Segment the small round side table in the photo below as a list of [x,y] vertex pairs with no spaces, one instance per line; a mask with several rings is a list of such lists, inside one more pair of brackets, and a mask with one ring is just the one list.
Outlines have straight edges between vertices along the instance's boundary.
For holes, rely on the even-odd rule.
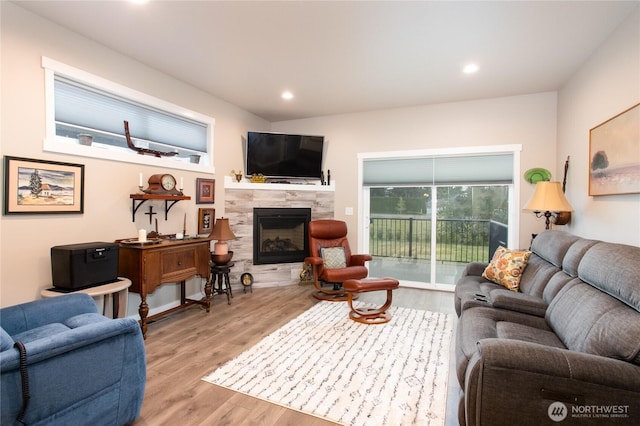
[[118,277],[117,281],[110,283],[74,291],[63,291],[54,287],[42,290],[40,295],[45,298],[61,296],[72,293],[85,293],[91,296],[95,299],[97,304],[102,306],[103,315],[106,315],[106,310],[107,304],[104,298],[106,296],[111,296],[112,312],[112,318],[121,318],[125,317],[127,312],[128,290],[132,283],[129,279],[122,277]]
[[[228,304],[232,304],[230,299],[234,297],[233,296],[230,283],[229,275],[230,269],[234,266],[234,262],[230,262],[224,265],[211,264],[211,274],[212,294],[226,294],[227,296]],[[216,280],[217,282],[217,289],[216,286]]]

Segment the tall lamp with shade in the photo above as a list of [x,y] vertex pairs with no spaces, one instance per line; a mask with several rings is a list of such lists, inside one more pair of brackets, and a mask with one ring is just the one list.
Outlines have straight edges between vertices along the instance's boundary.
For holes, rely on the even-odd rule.
[[217,240],[214,246],[214,251],[211,257],[214,263],[221,265],[226,265],[231,259],[233,252],[228,251],[228,240],[232,240],[236,238],[229,225],[229,219],[223,217],[216,220],[215,224],[209,236],[213,240]]
[[574,210],[567,200],[562,190],[561,182],[541,181],[536,184],[535,192],[529,201],[524,205],[523,210],[533,211],[538,218],[545,216],[545,230],[550,229],[551,217],[557,217],[558,213],[565,212],[570,212]]

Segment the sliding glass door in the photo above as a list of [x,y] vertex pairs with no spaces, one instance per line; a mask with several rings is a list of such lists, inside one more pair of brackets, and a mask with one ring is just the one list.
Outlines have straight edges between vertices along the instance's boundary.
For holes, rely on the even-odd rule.
[[435,269],[435,279],[433,283],[454,284],[460,276],[461,271],[468,262],[485,262],[489,260],[491,244],[492,225],[508,230],[509,220],[508,216],[509,208],[509,185],[468,185],[466,186],[441,186],[437,188],[437,206],[433,230],[433,239],[436,249],[432,264]]
[[[405,159],[376,159],[363,161],[363,184],[361,189],[363,213],[363,248],[375,258],[369,264],[370,276],[394,276],[407,286],[449,289],[456,281],[467,263],[475,261],[486,262],[498,243],[506,246],[513,211],[513,154],[505,154],[413,158]],[[389,173],[390,167],[398,172]]]
[[369,263],[370,275],[375,276],[392,276],[400,280],[416,282],[431,282],[431,234],[432,211],[431,204],[432,200],[430,187],[413,187],[398,186],[394,187],[367,187],[365,191],[368,195],[370,209],[368,213],[369,220],[368,241],[368,252],[374,256],[374,260]]

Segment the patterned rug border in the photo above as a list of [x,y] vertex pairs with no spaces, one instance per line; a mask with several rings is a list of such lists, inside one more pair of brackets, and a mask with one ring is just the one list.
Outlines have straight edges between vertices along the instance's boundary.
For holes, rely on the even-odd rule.
[[[262,339],[256,344],[202,378],[205,382],[216,385],[290,409],[344,425],[444,425],[446,412],[447,384],[449,373],[449,353],[453,330],[451,314],[391,306],[390,312],[393,316],[389,323],[381,325],[364,325],[348,319],[348,304],[321,301]],[[356,302],[361,307],[371,306]]]

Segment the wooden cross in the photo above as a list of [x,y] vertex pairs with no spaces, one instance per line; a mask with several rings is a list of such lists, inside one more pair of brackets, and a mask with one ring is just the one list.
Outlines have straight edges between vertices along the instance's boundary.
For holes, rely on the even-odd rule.
[[154,212],[153,211],[153,206],[151,205],[149,205],[149,212],[143,214],[148,215],[149,215],[149,219],[151,225],[152,223],[152,217],[158,213]]

